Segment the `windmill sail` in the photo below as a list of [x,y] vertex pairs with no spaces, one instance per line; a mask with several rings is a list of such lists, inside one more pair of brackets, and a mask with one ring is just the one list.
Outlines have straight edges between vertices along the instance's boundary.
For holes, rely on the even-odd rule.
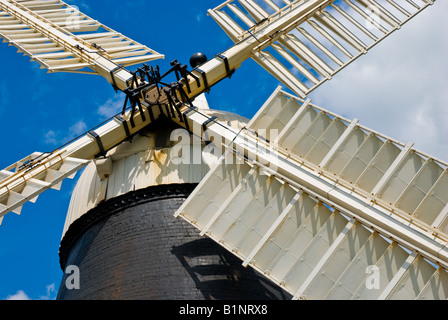
[[372,202],[380,203],[392,212],[399,212],[404,216],[412,216],[415,223],[419,223],[431,230],[448,235],[448,163],[414,149],[411,142],[403,143],[360,125],[357,119],[350,120],[298,98],[290,95],[283,91],[279,87],[249,124],[249,128],[256,130],[265,128],[269,130],[274,129],[279,132],[274,141],[283,149],[309,164],[327,176],[350,188],[355,192],[371,199]]
[[[20,214],[23,206],[26,202],[30,202],[34,203],[42,192],[50,188],[58,190],[60,189],[62,182],[65,178],[73,178],[78,170],[85,166],[88,162],[87,160],[68,157],[58,157],[51,159],[49,154],[34,153],[33,154],[10,166],[0,171],[0,225],[6,213],[12,211],[17,214]],[[19,172],[29,164],[35,161],[43,161],[49,167],[42,166],[33,174],[30,172]],[[23,180],[17,183],[17,178]]]
[[[258,46],[253,49],[252,58],[262,66],[286,86],[302,98],[373,47],[424,9],[434,2],[429,0],[327,0],[319,1],[319,5],[305,15],[298,15],[296,20],[284,29],[279,30],[267,39],[260,39]],[[256,33],[274,22],[281,17],[289,14],[295,8],[303,6],[311,2],[302,0],[288,1],[254,0],[230,0],[208,12],[230,37],[236,43],[250,37],[256,37]]]
[[120,66],[124,67],[165,57],[163,55],[117,32],[82,13],[78,9],[59,0],[33,0],[28,1],[0,0],[0,36],[6,42],[17,47],[19,51],[29,56],[50,72],[83,72],[104,75],[109,82],[114,83],[111,73],[116,73],[116,80],[118,87],[126,88],[124,81],[131,77],[130,73],[125,74]]
[[[447,163],[424,154],[412,148],[412,143],[404,144],[358,124],[357,120],[350,120],[313,105],[310,101],[291,96],[278,88],[250,122],[247,129],[236,133],[217,125],[208,127],[208,135],[228,136],[224,154],[218,164],[210,171],[176,213],[195,227],[240,258],[245,266],[250,265],[292,294],[295,299],[412,299],[417,298],[444,299],[448,298],[448,188]],[[376,272],[381,285],[381,290],[366,286],[372,270]],[[189,120],[201,122],[201,116],[197,113],[190,113]],[[267,139],[253,133],[267,128]],[[243,160],[237,163],[233,158],[236,153]]]
[[150,112],[146,106],[142,106],[142,112],[133,113],[129,111],[122,115],[117,115],[102,125],[88,132],[62,147],[50,153],[42,153],[36,152],[0,171],[0,225],[6,213],[13,212],[20,215],[24,203],[35,202],[40,194],[50,188],[59,190],[64,179],[74,177],[77,171],[81,169],[93,159],[103,154],[143,128],[160,115],[160,110],[157,108]]

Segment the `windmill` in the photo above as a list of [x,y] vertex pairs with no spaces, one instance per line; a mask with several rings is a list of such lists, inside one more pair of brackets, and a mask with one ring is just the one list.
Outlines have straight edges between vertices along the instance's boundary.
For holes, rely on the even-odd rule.
[[[212,11],[211,13],[214,17],[234,39],[238,39],[238,31],[245,32],[245,30],[233,29],[228,26],[234,26],[234,21],[226,16],[222,11],[223,8],[231,10],[243,21],[251,21],[256,20],[256,26],[247,33],[246,33],[252,42],[250,40],[246,43],[243,41],[238,44],[242,47],[244,45],[250,46],[256,44],[256,49],[254,52],[254,58],[281,80],[281,82],[290,87],[299,97],[294,99],[284,94],[282,90],[277,90],[272,96],[269,103],[265,104],[263,111],[265,111],[269,114],[276,114],[278,118],[283,117],[282,112],[289,112],[293,115],[292,110],[301,110],[304,112],[308,109],[310,114],[314,111],[321,114],[320,118],[325,118],[334,119],[339,116],[332,114],[313,105],[305,99],[310,87],[312,89],[316,86],[320,85],[321,82],[327,80],[328,76],[332,76],[333,69],[328,69],[326,63],[322,63],[321,59],[312,53],[302,54],[302,56],[306,56],[309,69],[304,69],[302,65],[302,71],[306,74],[298,77],[296,76],[298,75],[288,71],[283,65],[273,58],[273,56],[270,50],[275,50],[279,54],[283,54],[283,59],[291,59],[291,55],[288,56],[288,53],[295,52],[306,49],[302,46],[304,45],[297,42],[294,37],[287,33],[289,31],[277,32],[281,30],[273,27],[269,34],[264,38],[257,33],[257,28],[263,29],[266,26],[270,27],[275,23],[265,19],[263,16],[265,9],[261,8],[251,1],[242,2],[246,6],[242,8],[248,10],[252,13],[249,15],[242,10],[240,5],[236,5],[233,3],[226,3],[224,7],[219,7]],[[262,144],[264,144],[266,148],[266,141],[263,143],[260,142],[259,137],[255,137],[249,132],[247,137],[244,129],[238,135],[237,139],[242,138],[242,144],[238,144],[238,141],[233,141],[237,144],[234,146],[244,146],[242,152],[235,147],[235,151],[243,156],[244,159],[244,155],[254,168],[250,169],[255,171],[251,174],[258,174],[258,169],[268,173],[273,181],[278,181],[275,179],[280,179],[282,185],[283,191],[288,190],[290,184],[294,190],[297,188],[296,181],[298,174],[291,170],[286,170],[284,166],[290,165],[294,164],[288,163],[289,159],[279,158],[275,153],[270,155],[273,151],[269,149],[258,149],[256,148],[263,148]],[[207,70],[207,64],[205,64],[196,69],[196,78],[195,76],[190,89],[192,95],[202,90],[195,89],[194,85],[201,86],[197,83],[202,83],[202,87],[206,81],[210,87],[217,78],[230,76],[234,69],[240,62],[245,60],[248,56],[248,52],[245,52],[246,48],[240,51],[247,55],[238,57],[239,52],[234,46],[233,51],[227,53],[227,51],[220,56],[214,58],[207,63],[210,64],[215,63],[220,70],[216,71],[216,74],[213,73],[215,69]],[[324,14],[313,16],[312,21],[316,21],[311,27],[318,29],[323,25],[328,28],[328,26],[333,26],[333,33],[336,29],[336,36],[341,36],[343,40],[352,45],[356,50],[356,48],[360,49],[360,43],[349,33],[335,22],[332,17]],[[187,123],[190,129],[194,129],[194,123],[199,124],[199,135],[202,135],[204,122],[208,128],[212,130],[211,132],[220,136],[226,137],[228,141],[232,141],[234,139],[234,135],[226,135],[226,131],[222,132],[217,129],[212,129],[216,125],[209,117],[201,118],[204,115],[197,114],[192,111],[187,113],[191,114],[188,119],[190,119],[191,123],[187,121],[182,122],[180,118],[179,119],[181,125]],[[334,210],[335,207],[342,211],[348,204],[346,203],[342,204],[334,202],[335,198],[330,201],[320,198],[318,192],[306,189],[305,181],[309,182],[312,177],[311,176],[305,179],[304,179],[300,186],[305,187],[305,194],[312,197],[314,196],[314,201],[317,199]],[[221,217],[217,213],[222,211],[218,210],[216,214],[206,223],[202,226],[201,232],[204,234],[208,234],[218,242],[220,242],[227,247],[227,239],[214,238],[216,237],[213,232],[213,227],[215,222],[219,222]],[[178,213],[186,219],[196,225],[197,225],[197,221],[196,221],[187,215],[192,212],[196,214],[201,213],[200,207],[190,211],[189,207],[198,201],[190,201],[192,200],[186,202]],[[247,257],[241,256],[247,265],[253,263],[253,259],[264,246],[264,245],[260,239],[254,246]],[[260,112],[254,119],[251,124],[253,129],[268,129],[267,123],[267,119],[262,116],[264,112]],[[345,132],[341,139],[333,142],[339,141],[338,145],[342,146],[345,139],[351,137],[351,133],[360,130],[356,121],[352,121],[350,125],[346,126],[351,130],[345,129],[341,130]],[[352,216],[352,220],[349,220],[346,225],[345,237],[352,230],[357,229],[359,225],[364,222],[363,217],[356,216],[356,218]],[[314,273],[312,272],[307,278],[305,284],[311,284],[325,265],[326,260],[321,260],[321,263],[318,269],[316,266]],[[406,151],[399,151],[400,156],[395,164],[396,170],[401,164],[400,160],[407,159],[408,153],[411,149],[409,145],[404,145],[402,150]],[[272,19],[278,22],[284,18],[285,23],[284,28],[288,28],[290,24],[296,23],[295,19],[289,20],[286,18],[290,18],[294,15],[291,13],[285,15],[278,13],[278,19]],[[76,161],[76,156],[75,159],[69,159],[64,165],[68,166],[72,170],[76,171],[78,169],[77,165],[82,165],[86,163],[82,161]],[[95,152],[101,151],[101,148],[99,142],[104,143],[104,141],[100,139],[100,140],[95,136],[95,132],[91,132],[89,140],[94,144],[97,149]],[[412,267],[416,266],[419,262],[412,262],[415,261],[421,261],[420,255],[412,252],[407,260]],[[278,229],[282,224],[281,218],[279,219],[269,226],[273,228],[271,233],[266,233],[266,237],[265,242],[271,238],[276,227]],[[310,15],[316,8],[312,6],[317,2],[313,1],[309,1],[306,3],[299,6],[303,6],[298,11],[299,4],[300,2],[297,3],[297,12],[302,11],[304,4],[310,11]],[[281,136],[285,136],[289,131],[288,129],[292,128],[294,123],[286,123],[286,129],[281,127],[277,127]],[[303,201],[304,197],[297,192],[296,195],[291,198],[290,207],[294,207],[294,203]],[[335,149],[333,149],[332,153],[326,157],[322,158],[318,165],[324,163],[331,163],[332,157],[336,156]],[[266,167],[266,163],[271,163],[276,160],[286,161],[286,163],[281,163],[273,172],[272,168]],[[18,200],[14,203],[13,198],[5,202],[7,207],[8,202],[14,204],[19,208],[22,200],[18,194],[10,192],[11,195],[15,195]],[[284,108],[278,109],[278,104],[286,98],[294,100],[294,104],[290,102],[288,106],[284,106]],[[388,187],[387,183],[391,177],[396,177],[392,174],[388,179],[384,178],[383,181],[377,181],[385,184],[376,186],[378,190]],[[136,127],[131,122],[128,126],[128,131],[138,127],[139,121],[143,120],[142,118],[136,117],[135,120]],[[228,198],[224,199],[226,205],[232,203],[232,197],[237,196],[237,191],[232,192],[234,193],[230,193]],[[438,257],[434,258],[434,252],[429,252],[428,256],[422,255],[427,259],[440,263]],[[110,82],[116,81],[115,85],[119,84],[120,80],[111,77],[112,74],[103,73]],[[340,67],[346,66],[347,60],[343,61],[337,57],[333,57],[333,62],[340,63]],[[302,293],[299,289],[308,290],[303,284],[302,287],[298,288],[299,291],[293,292],[296,297],[304,297]],[[207,183],[211,183],[207,177],[195,192],[201,194],[201,187]],[[308,40],[312,39],[305,29],[300,29],[301,34]],[[422,239],[416,240],[418,244],[411,244],[418,247],[420,253],[421,246],[424,241]],[[394,19],[386,14],[385,19],[392,25],[394,25]],[[418,10],[412,12],[412,14],[417,13],[427,5],[416,8],[411,3],[411,7]],[[286,218],[288,214],[286,208],[278,214],[284,213],[280,217]],[[302,119],[303,114],[296,114],[292,119],[297,120]],[[28,189],[35,187],[36,183],[39,184],[39,182],[33,180]],[[79,65],[75,67],[87,66],[89,62],[79,62]],[[350,58],[355,58],[358,56],[347,52],[346,56]],[[34,170],[34,163],[28,163],[28,169]],[[373,132],[369,132],[368,137],[376,137],[377,133]],[[321,0],[318,6],[322,6],[326,7],[328,4]],[[342,10],[337,1],[332,7],[336,6],[339,10]],[[236,190],[242,190],[243,185],[239,180],[238,184],[240,188]],[[282,283],[279,281],[279,285],[288,287],[288,283]],[[236,251],[232,248],[228,247],[229,250],[233,250],[239,255],[242,253]],[[117,130],[125,130],[121,126],[117,126]],[[331,257],[331,251],[326,251],[328,254],[327,258]],[[266,273],[268,277],[274,277],[273,274]],[[402,8],[396,3],[399,1],[391,1],[400,8]],[[436,279],[438,276],[431,275],[431,279]],[[236,60],[232,60],[233,54],[237,56]],[[257,121],[264,124],[257,127]],[[273,4],[273,9],[277,9],[278,5]],[[429,168],[432,166],[427,164],[423,168]],[[344,236],[340,236],[340,241],[344,241]],[[339,248],[335,242],[333,249]],[[91,50],[78,50],[83,53]],[[125,72],[121,69],[117,69],[116,72]],[[378,36],[374,37],[375,41],[380,39]],[[316,44],[322,46],[324,42],[322,43],[316,42]],[[308,108],[300,108],[300,105],[304,106],[308,106]],[[175,108],[170,111],[174,112],[179,111]],[[214,178],[212,170],[209,176]],[[429,248],[431,244],[427,244],[427,250],[431,250]],[[69,62],[63,62],[61,67],[67,67],[63,64]],[[390,169],[390,173],[395,173],[396,171]],[[387,210],[398,210],[396,209],[392,209],[388,206]],[[232,149],[225,149],[229,152],[233,152]],[[338,160],[337,163],[343,163],[343,160]],[[398,229],[398,227],[392,227],[394,231]],[[261,162],[256,159],[261,156]],[[73,171],[68,171],[67,175],[71,174]],[[308,78],[304,79],[304,75],[308,75]],[[111,146],[119,142],[110,143]],[[360,129],[363,131],[368,130],[365,128]],[[243,34],[242,39],[247,39]],[[348,118],[341,121],[347,122]],[[285,12],[289,9],[285,9],[281,12]],[[342,197],[337,196],[339,201]],[[274,155],[274,159],[269,157]],[[193,194],[192,199],[196,199]],[[407,270],[403,270],[404,275]],[[354,174],[348,171],[346,173]],[[359,52],[363,51],[362,47]],[[438,171],[437,168],[432,170]],[[348,216],[351,214],[344,213]],[[251,52],[255,49],[251,48]],[[322,78],[322,74],[326,76]],[[141,106],[139,107],[143,108],[146,106]],[[315,123],[319,123],[317,119]],[[335,123],[332,127],[336,127]],[[294,176],[290,176],[291,172]],[[216,180],[213,184],[217,184]],[[429,164],[429,161],[424,162]],[[70,167],[71,164],[75,167]],[[444,218],[441,215],[440,219]],[[281,138],[280,140],[280,147],[281,145]],[[367,144],[372,142],[365,142]],[[329,193],[327,190],[327,197]],[[253,266],[257,268],[256,264]],[[298,64],[297,67],[301,68]],[[374,200],[373,203],[377,204]],[[338,13],[342,15],[344,13]],[[155,52],[149,52],[153,54]],[[71,63],[70,67],[73,67]],[[57,70],[54,67],[53,70]],[[205,71],[204,73],[199,71]],[[121,122],[117,124],[123,124]],[[256,156],[254,158],[254,152]],[[71,163],[70,160],[74,160]],[[391,163],[392,166],[395,163]],[[315,169],[319,171],[319,169],[313,168]],[[439,186],[443,186],[441,183]],[[369,199],[370,202],[373,199]],[[221,209],[225,209],[225,205],[224,207]],[[327,208],[325,205],[323,208]],[[266,272],[266,268],[263,272]],[[416,173],[414,174],[417,178]],[[333,9],[337,11],[338,9]],[[254,260],[259,260],[258,258]],[[26,5],[25,1],[24,5]],[[138,115],[137,111],[136,115]],[[387,146],[383,148],[387,148]]]

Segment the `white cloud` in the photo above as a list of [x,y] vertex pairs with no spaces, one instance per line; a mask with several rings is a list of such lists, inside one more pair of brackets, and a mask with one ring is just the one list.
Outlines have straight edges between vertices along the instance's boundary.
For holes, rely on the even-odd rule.
[[52,296],[55,291],[55,284],[53,283],[51,284],[46,286],[46,295],[44,295],[40,296],[40,299],[43,300],[50,300],[55,298]]
[[30,299],[27,294],[23,291],[22,290],[18,290],[15,294],[11,295],[10,295],[5,299],[8,300],[30,300]]
[[53,130],[51,130],[44,134],[44,140],[45,144],[52,145],[56,145],[58,144],[57,135]]
[[87,130],[87,126],[85,122],[82,120],[81,120],[77,122],[69,128],[69,136],[68,134],[67,140],[72,139],[82,134]]
[[123,107],[125,96],[122,92],[112,98],[108,99],[105,103],[98,108],[97,113],[101,116],[103,120],[107,119],[115,115],[121,111]]
[[[46,286],[46,294],[39,297],[40,300],[53,300],[56,298],[55,296],[57,293],[55,286],[55,282],[51,284]],[[6,298],[6,300],[33,300],[22,290],[18,290],[15,294],[9,295]]]
[[67,132],[56,131],[50,130],[44,133],[44,141],[46,145],[56,146],[61,145],[78,137],[87,131],[87,125],[83,120],[79,120],[79,121],[75,123],[69,128]]
[[448,54],[448,20],[444,17],[448,9],[448,1],[437,1],[434,5],[428,8],[411,20],[405,25],[371,50],[367,55],[360,58],[310,95],[314,103],[351,119],[358,118],[361,124],[405,143],[412,140],[414,147],[435,157],[448,161],[448,143],[445,139],[448,135],[448,109],[446,105],[448,101],[448,75],[445,61]]

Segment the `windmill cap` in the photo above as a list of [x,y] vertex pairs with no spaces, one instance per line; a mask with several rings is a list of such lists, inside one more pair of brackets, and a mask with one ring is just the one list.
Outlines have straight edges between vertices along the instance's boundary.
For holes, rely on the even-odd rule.
[[197,66],[201,65],[207,61],[208,60],[205,54],[200,52],[195,52],[190,58],[190,64],[192,68],[196,68]]

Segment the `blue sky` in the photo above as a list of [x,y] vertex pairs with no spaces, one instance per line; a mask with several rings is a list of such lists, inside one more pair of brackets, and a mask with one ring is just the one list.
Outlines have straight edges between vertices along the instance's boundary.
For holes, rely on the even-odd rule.
[[[448,27],[446,19],[441,18],[448,10],[448,3],[439,1],[399,31],[310,95],[314,103],[350,118],[359,118],[362,124],[402,141],[416,141],[416,147],[448,161],[447,128],[448,114],[446,110],[448,78],[445,59],[448,54]],[[0,167],[4,168],[35,151],[50,151],[105,120],[104,114],[120,105],[123,97],[115,93],[110,84],[98,76],[71,74],[48,74],[27,57],[16,53],[16,48],[1,44],[0,56],[3,63],[0,80],[0,108],[2,144]],[[21,217],[11,213],[6,216],[0,230],[0,300],[13,296],[32,299],[54,299],[62,277],[58,254],[60,238],[75,180],[65,180],[61,191],[50,190],[41,195],[35,204],[25,204]],[[166,55],[165,60],[153,61],[164,70],[169,69],[169,62],[175,59],[186,64],[192,53],[200,51],[211,57],[231,46],[231,41],[207,13],[207,9],[217,6],[222,0],[171,1],[168,5],[160,1],[98,1],[74,0],[68,2],[78,6],[83,12],[106,25],[155,50]],[[248,60],[232,77],[221,82],[207,96],[210,107],[230,111],[251,118],[279,83],[252,60]]]

